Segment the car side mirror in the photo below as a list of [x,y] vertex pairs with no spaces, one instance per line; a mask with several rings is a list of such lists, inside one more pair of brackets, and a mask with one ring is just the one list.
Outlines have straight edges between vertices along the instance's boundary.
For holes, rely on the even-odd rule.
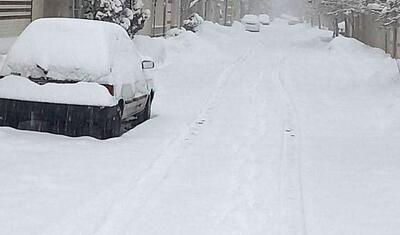
[[145,60],[146,61],[142,61],[142,69],[146,70],[147,69],[153,69],[155,67],[155,63],[153,61]]

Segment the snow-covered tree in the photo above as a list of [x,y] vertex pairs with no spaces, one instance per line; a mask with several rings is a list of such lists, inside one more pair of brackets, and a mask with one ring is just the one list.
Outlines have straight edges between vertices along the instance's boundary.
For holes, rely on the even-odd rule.
[[204,20],[198,13],[194,13],[187,19],[183,21],[183,27],[184,29],[189,31],[196,32],[198,31],[198,27],[204,22]]
[[380,4],[383,6],[381,11],[380,12],[380,18],[385,26],[389,26],[396,25],[398,22],[400,18],[400,0],[388,0]]
[[338,16],[342,16],[347,13],[351,11],[360,11],[365,5],[365,1],[361,0],[322,0],[320,3],[320,10],[324,13],[330,15]]
[[115,23],[121,25],[128,33],[132,37],[141,29],[144,27],[144,23],[150,16],[150,10],[146,9],[143,9],[144,4],[143,4],[142,0],[84,0],[83,2],[84,18],[105,21]]
[[338,23],[345,18],[346,15],[353,14],[354,12],[358,12],[362,10],[365,6],[366,4],[366,0],[323,0],[317,5],[318,14],[324,14],[332,17],[333,19],[333,25],[334,35],[332,36],[337,37],[339,34],[339,30]]

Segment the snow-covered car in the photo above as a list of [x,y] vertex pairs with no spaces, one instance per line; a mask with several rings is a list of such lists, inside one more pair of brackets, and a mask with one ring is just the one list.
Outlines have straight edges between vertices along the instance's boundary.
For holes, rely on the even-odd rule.
[[269,15],[265,14],[260,14],[259,17],[259,21],[261,25],[269,25],[271,21]]
[[259,18],[255,15],[245,15],[242,19],[241,21],[244,26],[245,30],[251,32],[259,32],[260,30],[260,25]]
[[304,22],[300,19],[296,17],[294,17],[288,21],[288,25],[295,25],[303,23]]
[[0,126],[10,126],[15,128],[48,132],[73,136],[91,136],[102,139],[121,135],[122,129],[122,123],[128,121],[134,121],[138,124],[150,118],[151,112],[151,107],[154,96],[153,82],[146,74],[145,70],[154,68],[154,62],[150,60],[145,60],[140,54],[125,30],[119,25],[105,22],[75,19],[60,19],[54,18],[36,20],[27,27],[10,49],[3,67],[0,72]]

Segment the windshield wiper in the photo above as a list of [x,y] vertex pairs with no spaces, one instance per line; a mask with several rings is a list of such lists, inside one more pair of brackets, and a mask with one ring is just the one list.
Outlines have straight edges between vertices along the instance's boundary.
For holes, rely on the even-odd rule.
[[36,64],[36,67],[42,70],[46,78],[47,78],[47,75],[49,71],[46,69],[45,69],[38,64]]

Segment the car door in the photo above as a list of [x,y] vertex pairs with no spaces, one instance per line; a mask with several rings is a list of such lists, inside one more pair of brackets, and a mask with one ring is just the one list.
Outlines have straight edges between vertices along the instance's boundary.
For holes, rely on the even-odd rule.
[[134,105],[135,113],[139,113],[139,112],[143,111],[146,105],[147,99],[150,93],[145,74],[142,72],[138,77],[135,82],[135,94]]
[[121,95],[124,101],[124,108],[122,118],[124,119],[131,116],[135,114],[135,98],[134,87],[131,85],[133,84],[123,84],[122,87]]

